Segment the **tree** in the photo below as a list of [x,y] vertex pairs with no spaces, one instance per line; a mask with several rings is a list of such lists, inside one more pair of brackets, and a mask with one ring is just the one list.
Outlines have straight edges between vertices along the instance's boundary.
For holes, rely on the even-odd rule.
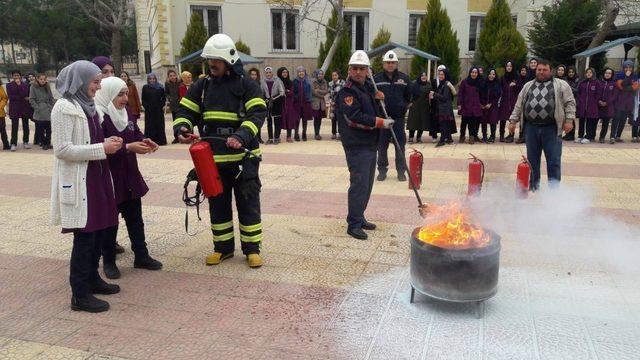
[[[574,63],[573,55],[587,49],[601,22],[602,16],[602,3],[598,0],[560,0],[542,8],[542,11],[537,14],[528,32],[532,50],[535,55],[543,57],[556,64],[562,64],[569,65]],[[600,72],[607,62],[603,53],[591,58],[591,65]]]
[[512,19],[510,7],[505,0],[494,0],[484,20],[483,27],[479,36],[478,47],[475,54],[476,61],[485,66],[498,68],[507,60],[511,60],[522,65],[526,59],[527,51],[525,41],[521,34],[518,31]]
[[[442,6],[440,0],[429,0],[427,7],[427,13],[421,22],[417,38],[417,48],[426,52],[440,57],[440,62],[446,66],[451,76],[453,82],[457,81],[460,71],[460,58],[459,41],[457,37],[457,32],[453,31],[450,19],[446,10]],[[411,63],[411,76],[415,77],[420,73],[426,69],[427,60],[418,56],[414,56]]]
[[[332,15],[327,24],[326,31],[326,41],[320,44],[318,60],[318,67],[326,73],[330,73],[336,70],[340,72],[344,76],[348,67],[348,62],[351,55],[351,41],[346,31],[341,33],[341,35],[336,40],[336,33],[332,30],[337,26],[338,20],[338,15],[337,11],[333,10]],[[335,47],[333,55],[329,60],[329,53],[335,43]]]
[[[386,44],[390,41],[391,34],[383,25],[379,30],[375,38],[371,44],[371,49],[373,49]],[[383,70],[382,61],[382,55],[378,55],[370,59],[373,71],[375,73],[381,72]]]
[[129,27],[130,27],[133,21],[133,13],[132,2],[128,0],[74,0],[78,7],[83,11],[85,15],[95,23],[109,32],[110,40],[111,57],[116,72],[121,71],[122,57],[122,32]]
[[251,48],[240,39],[235,43],[236,48],[238,51],[248,55],[251,55]]
[[[181,47],[180,56],[184,57],[199,50],[202,50],[208,38],[206,28],[205,28],[202,16],[200,12],[192,12],[190,20],[186,30],[185,35],[181,42]],[[197,65],[184,65],[183,67],[194,74],[200,73],[201,71]]]

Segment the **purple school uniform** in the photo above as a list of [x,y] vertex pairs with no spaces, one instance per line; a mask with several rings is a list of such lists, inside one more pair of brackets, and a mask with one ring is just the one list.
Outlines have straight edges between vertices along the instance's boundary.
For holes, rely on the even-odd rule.
[[490,124],[497,124],[500,119],[500,110],[498,106],[498,103],[501,95],[500,88],[496,89],[495,88],[491,89],[491,88],[487,90],[486,98],[482,98],[482,105],[492,104],[489,109],[482,109],[483,113],[482,122]]
[[617,92],[616,85],[614,80],[607,81],[601,81],[601,93],[600,100],[608,104],[608,105],[599,107],[599,118],[613,118],[615,114],[615,101]]
[[637,80],[632,77],[626,77],[616,82],[618,90],[616,96],[616,111],[623,111],[634,112],[635,90],[633,89],[634,83],[637,88]]
[[[85,227],[81,229],[63,229],[64,233],[76,230],[87,233],[101,230],[118,225],[117,211],[109,165],[109,161],[105,159],[103,160],[93,160],[88,162],[88,166],[86,174],[87,200],[87,221]],[[88,119],[88,124],[91,144],[103,143],[105,138],[99,120],[99,115],[97,114],[93,117]]]
[[[499,120],[505,121],[509,119],[512,113],[516,103],[520,91],[521,91],[523,84],[516,79],[511,80],[513,81],[508,81],[503,78],[501,79],[502,89],[502,94],[500,103],[499,114]],[[511,82],[515,83],[515,85],[511,86]]]
[[29,103],[27,99],[29,96],[29,86],[27,83],[23,82],[19,85],[12,81],[7,84],[6,88],[9,101],[9,118],[24,118],[28,117],[30,112],[31,112]]
[[127,127],[121,132],[116,129],[109,115],[105,114],[102,126],[105,137],[116,136],[123,138],[123,146],[120,150],[113,154],[108,155],[108,159],[114,186],[116,203],[120,204],[124,202],[143,197],[149,190],[139,170],[138,166],[136,153],[127,151],[125,144],[142,141],[144,137],[138,126],[136,119],[128,112],[129,120]]
[[285,84],[285,97],[282,112],[282,129],[289,130],[296,129],[296,125],[299,118],[296,118],[297,114],[294,104],[292,85],[288,89]]
[[459,87],[458,96],[458,106],[461,106],[461,110],[460,115],[464,116],[475,117],[481,117],[483,113],[482,112],[480,97],[480,94],[478,88],[467,83],[466,79],[461,82]]
[[294,105],[294,109],[296,113],[296,119],[309,120],[313,119],[313,113],[311,105],[311,88],[307,81],[297,78],[293,80],[293,93],[294,97],[293,101]]
[[596,80],[584,80],[579,83],[577,97],[577,107],[576,116],[579,118],[598,118],[599,114],[598,99],[599,101],[601,95],[600,82]]

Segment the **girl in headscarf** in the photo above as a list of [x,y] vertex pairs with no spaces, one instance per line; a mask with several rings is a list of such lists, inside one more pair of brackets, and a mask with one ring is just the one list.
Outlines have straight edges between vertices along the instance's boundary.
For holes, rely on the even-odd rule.
[[505,126],[515,106],[516,101],[522,86],[518,80],[515,65],[512,61],[507,61],[505,65],[505,71],[504,75],[500,80],[502,95],[499,107],[499,119],[500,123],[499,132],[499,142],[505,142]]
[[[601,84],[602,91],[598,102],[599,110],[599,116],[602,122],[601,130],[599,138],[600,143],[604,143],[610,123],[615,113],[615,98],[617,93],[616,89],[616,85],[614,77],[614,71],[610,68],[606,68],[603,74],[603,78]],[[615,144],[615,137],[612,131],[610,139],[610,144]]]
[[[258,86],[259,88],[261,85],[260,72],[258,68],[252,67],[254,68],[249,69],[248,74],[249,74],[249,78],[255,82]],[[261,128],[260,128],[257,135],[258,141],[261,144],[265,143],[264,142],[261,136]],[[262,97],[264,99],[266,95],[263,90]]]
[[41,128],[40,139],[40,144],[43,150],[49,150],[51,147],[51,112],[55,102],[45,74],[38,74],[35,84],[32,85],[30,89],[29,101],[31,106],[34,110],[33,118],[37,125]]
[[293,82],[291,81],[289,71],[284,67],[278,68],[277,75],[283,83],[285,91],[285,100],[283,105],[282,118],[282,128],[286,130],[287,136],[286,141],[290,143],[293,142],[291,135],[294,128],[297,132],[297,112],[295,108],[293,94]]
[[[577,104],[578,94],[578,89],[580,82],[580,80],[577,74],[576,68],[573,66],[569,66],[567,69],[567,76],[566,80],[570,86]],[[563,140],[570,141],[575,141],[575,131],[576,133],[575,120],[573,123],[573,129],[569,132],[568,132],[563,136]]]
[[313,119],[312,107],[311,109],[312,96],[311,85],[304,67],[298,66],[296,70],[297,77],[293,81],[293,98],[296,121],[294,140],[296,141],[300,141],[299,130],[300,120],[302,123],[302,141],[307,141],[306,133],[307,127],[307,121]]
[[320,131],[321,123],[326,114],[326,101],[325,97],[329,94],[328,82],[324,79],[324,72],[320,69],[316,69],[313,74],[312,89],[312,107],[314,122],[314,128],[315,140],[321,140]]
[[120,73],[120,78],[127,84],[128,90],[128,103],[127,105],[131,113],[136,120],[140,118],[141,110],[141,102],[138,90],[136,85],[134,81],[132,81],[128,73],[124,71]]
[[112,182],[107,155],[117,153],[122,147],[122,138],[114,136],[105,139],[94,100],[95,93],[100,88],[101,72],[99,68],[90,62],[82,60],[72,63],[61,71],[56,82],[56,88],[63,97],[55,103],[51,116],[52,130],[55,157],[54,161],[51,191],[51,213],[53,225],[62,225],[63,233],[73,233],[73,244],[70,263],[70,282],[72,290],[71,309],[92,312],[101,312],[109,309],[109,303],[94,297],[94,294],[113,294],[119,292],[119,286],[106,283],[98,274],[98,266],[102,241],[108,229],[116,225],[118,221]]
[[[521,89],[527,82],[528,73],[529,69],[526,65],[521,65],[518,71],[518,75],[517,86]],[[520,121],[518,138],[515,142],[519,144],[525,142],[524,131],[526,124],[524,121]],[[505,139],[505,143],[513,143],[514,141],[515,133],[510,133]]]
[[103,78],[112,77],[110,76],[115,76],[115,69],[112,62],[110,58],[106,56],[97,56],[92,59],[92,61],[95,65],[99,67],[102,73]]
[[165,96],[168,102],[169,106],[172,116],[172,120],[176,119],[180,98],[179,93],[179,89],[181,84],[181,80],[179,79],[176,70],[170,69],[167,73],[167,80],[164,87],[165,91]]
[[332,80],[328,84],[330,92],[330,104],[331,108],[330,113],[332,125],[332,140],[339,140],[338,128],[336,116],[335,117],[336,100],[338,92],[344,87],[345,81],[341,78],[339,70],[334,70],[331,74]]
[[[114,186],[117,209],[125,221],[131,243],[131,248],[135,256],[134,267],[152,270],[157,270],[161,268],[162,264],[150,257],[145,241],[144,225],[142,217],[142,211],[141,198],[148,192],[148,188],[139,170],[137,161],[136,154],[146,154],[158,150],[158,145],[153,140],[144,137],[137,125],[136,119],[130,115],[126,108],[128,97],[128,88],[125,82],[119,78],[111,77],[103,79],[95,98],[97,112],[102,117],[102,127],[105,136],[116,136],[123,139],[123,146],[120,151],[107,156]],[[119,278],[120,273],[116,265],[116,254],[115,247],[118,229],[118,224],[110,229],[102,244],[103,266],[105,275],[110,279]]]
[[597,79],[594,68],[588,68],[585,73],[585,79],[580,82],[578,86],[578,96],[576,99],[576,116],[579,120],[578,138],[575,139],[575,142],[585,144],[595,140],[599,112],[598,109],[598,101],[602,93],[601,84]]
[[[498,104],[502,94],[502,87],[498,78],[496,70],[494,68],[490,68],[484,81],[481,92],[481,102],[483,111],[482,124],[482,132],[483,136],[482,141],[485,143],[494,143],[495,141],[496,128],[499,121],[500,113],[498,106]],[[490,125],[490,132],[489,137],[487,137],[487,125]]]
[[431,121],[431,111],[429,95],[434,89],[432,87],[425,70],[417,78],[412,87],[412,99],[407,121],[407,128],[409,131],[409,136],[408,143],[414,143],[414,134],[416,141],[420,144],[423,132],[429,129]]
[[438,84],[437,88],[429,93],[429,98],[437,104],[437,121],[439,122],[440,134],[441,134],[440,139],[436,146],[437,147],[453,143],[452,134],[458,131],[456,129],[455,118],[453,112],[452,102],[453,98],[456,94],[455,87],[450,83],[448,70],[445,68],[438,70]]
[[282,80],[278,77],[274,76],[272,67],[268,66],[264,69],[265,75],[261,82],[261,87],[266,97],[268,110],[267,122],[268,138],[266,144],[279,144],[282,122],[281,118],[284,101],[285,90]]
[[562,64],[561,64],[556,67],[555,76],[555,77],[559,79],[566,80],[566,66]]
[[465,134],[468,126],[469,131],[469,144],[472,144],[476,141],[480,141],[477,137],[478,133],[478,126],[482,116],[482,109],[480,99],[480,87],[481,83],[478,68],[474,66],[469,71],[467,78],[462,81],[459,87],[458,94],[458,112],[462,117],[459,143],[463,143],[465,140]]
[[623,63],[623,71],[616,75],[616,86],[617,90],[616,103],[616,111],[612,125],[612,132],[615,128],[615,142],[623,142],[621,136],[627,121],[632,125],[632,141],[637,143],[638,129],[637,123],[638,115],[638,94],[640,94],[640,82],[637,75],[634,72],[634,64],[632,60],[625,60]]
[[157,77],[154,73],[147,74],[147,84],[143,86],[142,93],[142,103],[145,113],[145,128],[144,135],[149,138],[150,138],[159,145],[167,145],[164,122],[164,106],[166,102],[164,87],[158,82]]
[[192,85],[193,81],[192,74],[188,71],[184,70],[180,75],[182,81],[179,88],[179,98],[182,99],[187,93],[190,86]]

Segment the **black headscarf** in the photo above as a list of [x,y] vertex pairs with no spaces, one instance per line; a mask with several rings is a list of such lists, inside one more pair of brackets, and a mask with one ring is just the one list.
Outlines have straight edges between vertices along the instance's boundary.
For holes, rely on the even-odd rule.
[[[486,75],[487,75],[482,84],[482,95],[483,93],[485,97],[486,96],[490,90],[495,92],[498,96],[499,97],[502,91],[502,88],[500,84],[499,79],[497,75],[497,71],[493,68],[489,68],[486,73]],[[489,80],[489,75],[493,70],[495,73],[495,77],[493,80]]]
[[[505,64],[505,72],[503,78],[506,82],[511,83],[511,82],[516,80],[517,78],[516,73],[516,69],[515,65],[513,61],[507,61]],[[508,64],[511,64],[512,69],[509,73],[506,69]]]
[[[277,71],[277,75],[282,81],[286,89],[287,88],[291,88],[292,84],[291,78],[291,74],[286,67],[280,67]],[[283,77],[282,74],[285,70],[288,72],[288,77],[286,78]]]
[[[559,64],[556,68],[555,73],[555,77],[563,80],[566,79],[567,75],[567,67],[563,64]],[[557,71],[560,67],[564,68],[564,75],[561,77],[557,75]]]
[[[566,70],[566,80],[571,81],[576,81],[578,78],[578,76],[576,68],[573,66],[569,66]],[[572,70],[573,70],[574,76],[570,78],[569,75],[569,71]]]
[[439,89],[444,86],[446,86],[447,82],[450,82],[450,76],[449,71],[446,67],[445,69],[439,70],[444,72],[445,78],[444,80],[439,82],[438,86],[438,90]]
[[[474,66],[472,66],[469,71],[466,80],[467,84],[468,84],[477,88],[478,88],[479,91],[480,89],[481,84],[479,71],[478,67]],[[471,73],[474,69],[478,72],[478,76],[474,80],[471,76]]]
[[423,75],[427,75],[426,71],[422,71],[418,76],[415,81],[412,90],[412,95],[414,99],[419,97],[421,94],[421,87],[423,86],[430,85],[430,79],[429,81],[428,77],[426,81],[422,81],[421,78]]
[[[523,65],[518,68],[518,79],[523,83],[527,82],[528,80],[529,69],[528,65]],[[521,72],[522,68],[526,70],[525,75],[522,75]]]

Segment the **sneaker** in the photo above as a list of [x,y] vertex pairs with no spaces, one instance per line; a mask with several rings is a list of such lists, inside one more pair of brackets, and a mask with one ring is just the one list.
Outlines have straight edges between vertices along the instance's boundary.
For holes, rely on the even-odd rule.
[[71,309],[75,311],[84,311],[94,313],[104,312],[109,310],[109,303],[103,300],[99,299],[95,297],[91,294],[84,297],[72,297],[71,302]]
[[605,143],[605,139],[604,138],[600,138],[599,141],[602,145],[603,144]]
[[274,145],[276,145],[280,144],[281,140],[278,138],[276,139],[274,139]]
[[268,139],[266,143],[266,145],[274,144],[274,140],[272,139]]
[[432,137],[432,143],[437,143],[438,142],[438,138],[437,137],[435,138]]
[[615,142],[615,138],[611,138],[609,142],[609,144],[615,144],[616,140]]
[[23,148],[26,149],[31,149],[31,147],[28,142],[26,142],[23,144]]
[[341,140],[341,138],[340,134],[337,134],[336,136],[336,140]]
[[11,145],[10,150],[11,152],[15,152],[17,150],[17,146],[15,145]]
[[590,143],[590,140],[586,138],[584,138],[579,142],[582,144],[586,144]]
[[492,136],[490,138],[489,136],[488,143],[495,143],[495,138],[496,137]]
[[577,137],[579,138],[575,138],[574,141],[576,143],[581,143],[583,139],[584,138]]
[[632,138],[631,142],[633,143],[637,143],[639,142],[638,137],[633,137],[635,138]]

